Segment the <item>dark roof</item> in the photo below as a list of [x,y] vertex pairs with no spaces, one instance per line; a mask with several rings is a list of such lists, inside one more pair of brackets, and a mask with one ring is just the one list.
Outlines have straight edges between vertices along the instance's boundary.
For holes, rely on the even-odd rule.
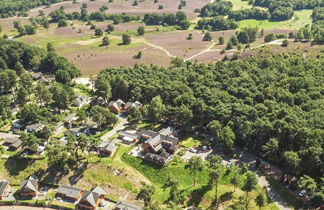
[[78,197],[82,190],[79,188],[74,187],[70,186],[62,185],[57,189],[57,193],[66,195],[67,197],[74,198],[78,198]]
[[138,131],[138,135],[141,136],[156,137],[154,136],[158,135],[158,133],[150,130],[148,130],[144,128],[142,128],[142,129]]
[[37,192],[38,188],[38,184],[37,180],[33,179],[35,178],[29,177],[30,178],[22,181],[21,180],[20,187],[20,192],[28,192],[32,191],[33,192]]
[[128,203],[121,201],[119,201],[116,206],[116,208],[124,210],[142,210],[142,208]]
[[98,195],[100,194],[90,191],[85,191],[82,196],[79,203],[85,203],[85,202],[89,204],[93,207],[96,207],[96,205],[100,196]]
[[167,137],[163,139],[164,141],[169,143],[170,145],[169,149],[174,150],[178,144],[179,142],[178,138],[177,138],[170,136],[165,136]]
[[9,184],[9,182],[4,180],[2,181],[0,181],[0,195],[4,195],[3,194],[5,190]]
[[146,143],[148,143],[155,152],[158,152],[161,148],[162,150],[162,144],[161,135],[158,135],[146,141]]

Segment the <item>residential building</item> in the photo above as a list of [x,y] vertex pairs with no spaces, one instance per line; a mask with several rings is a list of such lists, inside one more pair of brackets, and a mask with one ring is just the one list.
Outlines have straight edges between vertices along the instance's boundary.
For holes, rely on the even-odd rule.
[[90,101],[89,97],[85,96],[80,96],[76,98],[72,101],[72,105],[79,108],[85,105],[90,103]]
[[132,133],[129,131],[123,131],[119,132],[118,140],[119,138],[122,142],[123,143],[129,145],[138,141],[138,137],[137,133]]
[[18,150],[22,145],[22,141],[18,138],[6,137],[8,138],[5,138],[3,145],[8,147],[9,150]]
[[116,114],[119,114],[123,109],[125,105],[125,103],[120,99],[116,100],[118,101],[113,101],[109,102],[108,107],[108,109],[112,112]]
[[142,208],[128,203],[121,201],[119,201],[116,205],[115,210],[142,210]]
[[35,197],[37,194],[39,189],[39,185],[37,180],[31,176],[28,179],[21,181],[20,186],[19,192],[20,196],[25,197]]
[[113,154],[116,148],[116,144],[113,142],[111,142],[103,141],[98,147],[100,154],[103,155],[109,156]]
[[132,109],[134,108],[137,109],[141,107],[143,105],[139,102],[137,101],[133,102],[127,102],[125,105],[124,110],[125,108],[125,113],[128,114],[130,114]]
[[81,198],[83,191],[82,189],[70,186],[62,185],[57,189],[57,197],[61,197],[63,199],[75,202],[76,201],[77,201]]
[[64,122],[66,127],[68,128],[72,128],[73,124],[73,122],[75,122],[78,118],[76,114],[77,113],[72,113],[70,114],[64,118]]
[[34,132],[32,133],[37,132],[41,131],[45,126],[43,125],[45,124],[40,123],[37,123],[33,124],[26,126],[25,132]]
[[100,205],[101,201],[103,201],[105,196],[107,193],[101,188],[97,186],[97,187],[90,191],[86,191],[83,193],[78,205],[79,207],[83,209],[96,210]]
[[4,197],[8,196],[8,195],[10,191],[10,186],[8,181],[4,180],[0,180],[0,199],[1,201]]

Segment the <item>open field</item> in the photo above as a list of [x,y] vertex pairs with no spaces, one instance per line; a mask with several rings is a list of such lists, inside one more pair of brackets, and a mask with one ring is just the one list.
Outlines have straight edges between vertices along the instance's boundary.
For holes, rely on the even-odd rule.
[[271,21],[267,20],[257,20],[251,19],[239,21],[239,28],[250,27],[257,27],[261,29],[284,29],[297,30],[303,26],[308,25],[306,24],[311,24],[311,18],[312,10],[301,10],[299,11],[295,11],[295,15],[294,16],[291,20],[276,22]]

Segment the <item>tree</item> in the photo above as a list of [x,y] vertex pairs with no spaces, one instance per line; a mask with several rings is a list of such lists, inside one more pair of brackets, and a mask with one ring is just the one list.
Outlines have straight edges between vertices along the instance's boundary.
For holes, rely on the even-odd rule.
[[218,140],[219,138],[219,143],[224,146],[228,148],[232,148],[234,145],[235,138],[235,134],[234,133],[230,127],[227,126],[223,128],[220,132],[219,136]]
[[287,47],[289,45],[289,41],[286,39],[284,39],[281,46],[283,47]]
[[264,153],[263,152],[262,156],[274,161],[276,161],[278,160],[279,152],[279,144],[278,140],[274,138],[270,138],[270,139],[266,144],[262,146],[262,150]]
[[50,101],[51,100],[51,96],[50,92],[45,86],[43,83],[38,83],[36,87],[35,88],[35,94],[38,102],[41,103],[46,103]]
[[102,46],[106,46],[110,45],[110,42],[108,36],[104,36],[102,40]]
[[20,119],[21,119],[23,123],[27,124],[28,123],[34,123],[38,121],[40,116],[39,115],[39,107],[35,104],[27,104],[19,111],[18,115]]
[[95,36],[99,37],[103,36],[103,31],[101,29],[97,28],[96,30],[95,28]]
[[144,201],[145,206],[148,206],[150,204],[151,200],[152,197],[156,190],[154,186],[146,184],[147,183],[141,182],[142,186],[140,189],[140,191],[137,195],[137,199],[140,199]]
[[165,105],[164,105],[162,100],[160,96],[157,96],[152,99],[150,104],[149,104],[147,109],[148,111],[147,117],[150,122],[152,122],[156,123],[160,121],[164,115],[165,109]]
[[193,179],[193,184],[195,187],[196,183],[196,176],[199,171],[203,171],[202,170],[204,166],[203,161],[201,158],[202,157],[194,156],[190,158],[188,164],[189,173],[192,175]]
[[98,123],[100,126],[107,127],[112,126],[117,123],[118,119],[116,116],[107,109],[103,107],[99,106],[96,106],[92,107],[92,117],[93,121]]
[[306,189],[308,193],[312,194],[313,193],[315,192],[317,188],[317,184],[314,179],[309,176],[305,175],[304,175],[299,179],[298,184],[298,186],[302,189]]
[[3,29],[1,25],[0,26],[0,33],[2,33]]
[[123,34],[122,37],[122,44],[125,45],[129,45],[131,42],[131,37],[129,35],[125,34]]
[[212,37],[210,33],[208,32],[204,35],[203,40],[204,41],[211,41],[212,39]]
[[56,52],[55,51],[54,47],[52,43],[47,43],[47,51],[48,53],[52,52]]
[[291,174],[292,175],[298,175],[300,172],[300,164],[301,160],[296,152],[290,151],[286,151],[285,153],[284,151],[284,156],[286,169],[287,173]]
[[163,185],[164,190],[166,188],[170,188],[170,193],[169,202],[174,202],[172,203],[178,204],[181,200],[182,198],[181,193],[179,189],[179,183],[171,178],[168,178],[168,180],[164,186]]
[[255,199],[255,201],[257,205],[261,210],[261,207],[264,207],[267,203],[267,198],[264,192],[263,191],[259,193]]
[[258,183],[257,178],[255,174],[255,173],[249,171],[249,172],[246,173],[246,178],[243,188],[247,193],[253,191],[251,190],[255,189]]
[[34,134],[30,134],[29,132],[29,134],[23,133],[21,137],[22,143],[22,145],[26,148],[30,149],[32,152],[36,152],[38,148],[40,143],[41,143],[40,139],[37,138]]
[[264,42],[268,43],[269,42],[276,40],[276,35],[273,33],[269,33],[271,34],[267,34],[264,38]]
[[138,26],[137,32],[139,36],[141,36],[145,34],[145,30],[144,26],[140,26],[139,28]]
[[114,25],[110,24],[106,27],[108,28],[105,30],[109,33],[113,32],[115,29]]
[[227,50],[231,50],[233,47],[233,43],[230,41],[228,41],[228,42],[225,49]]
[[138,2],[139,1],[135,0],[134,1],[132,5],[133,6],[138,6]]
[[223,173],[223,165],[221,164],[216,164],[212,169],[209,176],[212,184],[215,185],[215,202],[217,205],[218,201],[218,186],[219,180]]
[[59,109],[67,109],[71,103],[74,93],[73,95],[73,90],[65,86],[61,85],[55,85],[53,89],[52,90],[52,94],[53,94],[52,98],[54,102],[54,105]]
[[193,38],[192,33],[189,33],[188,37],[185,39],[189,40],[192,40]]
[[106,103],[107,103],[112,94],[112,91],[110,83],[107,79],[103,77],[101,78],[99,77],[95,83],[96,93],[96,94],[104,99]]
[[24,87],[20,87],[17,92],[16,98],[16,102],[21,105],[25,105],[28,101],[28,95],[29,95],[27,91]]
[[233,190],[234,193],[237,187],[240,183],[239,175],[238,175],[236,171],[234,174],[233,172],[233,175],[230,180],[230,182],[233,186],[234,187]]
[[68,26],[68,25],[67,21],[63,19],[64,20],[60,20],[58,23],[58,28],[64,27]]
[[220,132],[222,128],[222,126],[218,120],[214,120],[210,122],[207,126],[212,135],[216,137],[217,138],[219,138]]
[[131,114],[129,115],[128,116],[128,122],[133,125],[135,125],[137,124],[141,121],[143,117],[141,111],[138,109],[135,108],[131,110]]
[[223,45],[225,41],[223,36],[220,36],[218,40],[219,40],[219,45]]

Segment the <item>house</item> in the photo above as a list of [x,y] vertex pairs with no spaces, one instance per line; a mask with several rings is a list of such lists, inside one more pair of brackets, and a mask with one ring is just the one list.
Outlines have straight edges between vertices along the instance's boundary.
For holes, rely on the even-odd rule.
[[22,141],[18,138],[7,137],[6,139],[5,137],[4,144],[3,142],[4,146],[8,146],[9,150],[18,150],[22,145]]
[[116,205],[115,210],[142,210],[142,208],[128,203],[121,201],[119,201]]
[[138,141],[138,135],[136,133],[132,133],[129,131],[121,131],[119,134],[118,138],[123,141],[121,142],[128,145],[129,145]]
[[73,122],[77,120],[78,118],[76,114],[77,113],[74,113],[70,114],[64,118],[64,122],[67,128],[71,128],[73,124]]
[[38,80],[42,78],[43,77],[44,77],[43,73],[39,72],[30,72],[31,77],[35,80]]
[[119,114],[123,109],[125,105],[125,103],[120,99],[116,100],[118,101],[113,101],[109,102],[108,107],[108,109],[112,112],[116,114]]
[[90,191],[85,191],[82,196],[80,200],[78,206],[82,209],[96,210],[100,205],[101,201],[103,201],[106,194],[106,192],[101,188],[97,186],[97,187]]
[[130,114],[133,108],[137,109],[141,107],[142,105],[140,102],[136,101],[134,102],[128,102],[126,103],[124,108],[126,113],[126,114]]
[[109,142],[103,141],[98,147],[99,151],[101,155],[105,155],[109,156],[113,154],[116,148],[116,144],[113,142]]
[[37,124],[33,124],[26,126],[25,132],[38,132],[40,131],[45,127],[44,124],[40,123],[35,123]]
[[85,105],[90,103],[90,101],[89,97],[85,96],[81,96],[76,98],[72,101],[72,105],[79,108]]
[[105,101],[103,98],[103,96],[102,98],[101,96],[97,98],[90,102],[90,106],[94,106],[99,105],[99,106],[104,105]]
[[61,185],[57,190],[57,197],[61,197],[63,199],[75,202],[76,201],[77,201],[81,198],[83,190],[75,187],[63,185]]
[[0,183],[0,199],[1,201],[4,197],[8,196],[8,195],[10,192],[10,187],[9,182],[5,180],[1,180]]
[[161,135],[159,134],[154,137],[149,139],[142,144],[142,147],[145,152],[150,153],[148,152],[156,153],[160,151],[163,147],[162,146],[162,142]]
[[55,129],[54,127],[55,132],[59,132],[60,130],[64,128],[64,123],[62,122],[58,122],[55,127]]
[[33,177],[29,177],[28,179],[21,181],[20,186],[19,192],[20,196],[25,197],[35,197],[37,195],[39,187],[38,181],[34,178]]

